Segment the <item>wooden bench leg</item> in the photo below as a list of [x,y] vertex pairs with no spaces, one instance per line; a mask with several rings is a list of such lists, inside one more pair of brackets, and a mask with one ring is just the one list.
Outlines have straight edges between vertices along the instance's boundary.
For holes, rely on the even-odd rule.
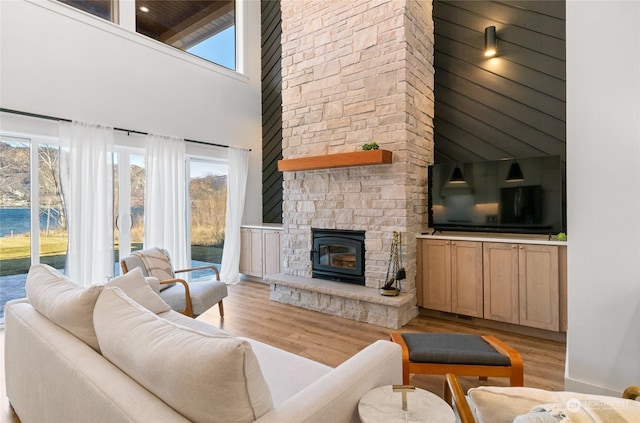
[[224,312],[223,303],[221,299],[219,303],[218,302],[219,311],[221,318],[224,318]]

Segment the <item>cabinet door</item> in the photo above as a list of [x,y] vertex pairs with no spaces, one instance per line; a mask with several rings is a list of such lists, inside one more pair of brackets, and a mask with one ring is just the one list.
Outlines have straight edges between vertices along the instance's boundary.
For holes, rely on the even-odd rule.
[[558,257],[558,247],[546,245],[532,245],[528,244],[519,246],[519,323],[522,325],[555,331],[559,331],[559,280]]
[[251,266],[251,230],[246,228],[241,228],[241,251],[239,265],[239,272],[243,274],[250,274]]
[[483,317],[483,266],[482,257],[483,251],[481,242],[457,241],[451,241],[451,311],[460,314],[477,317]]
[[259,229],[245,228],[241,228],[241,246],[240,269],[240,273],[251,276],[262,277],[262,231]]
[[450,241],[430,239],[423,241],[422,254],[423,267],[422,271],[423,285],[423,306],[430,309],[448,312],[451,312],[451,264]]
[[516,244],[504,243],[488,243],[483,243],[484,303],[484,318],[494,320],[517,324],[519,323],[518,261],[518,249]]
[[281,235],[282,231],[276,230],[263,230],[263,253],[264,275],[271,275],[280,273],[281,269]]

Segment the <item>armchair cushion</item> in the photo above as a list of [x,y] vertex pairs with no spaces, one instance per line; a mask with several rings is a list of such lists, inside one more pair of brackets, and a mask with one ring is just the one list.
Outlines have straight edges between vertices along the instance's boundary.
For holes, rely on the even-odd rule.
[[106,287],[120,287],[128,296],[139,304],[156,314],[170,310],[171,308],[153,289],[146,280],[141,269],[138,267],[125,274],[113,279],[104,285]]
[[85,288],[75,284],[57,270],[45,264],[36,264],[31,266],[25,284],[26,295],[30,303],[36,310],[56,324],[74,335],[96,351],[100,351],[93,323],[93,312],[96,301],[103,287],[95,285]]
[[252,422],[273,408],[271,394],[262,374],[256,357],[247,341],[224,334],[210,334],[179,325],[159,317],[130,299],[118,288],[105,288],[97,301],[94,312],[94,322],[99,342],[104,356],[135,380],[170,406],[193,422],[221,423]]
[[[203,313],[212,306],[228,295],[227,286],[222,282],[214,280],[198,280],[189,283],[189,288],[191,299],[192,313],[197,316]],[[184,287],[180,284],[174,284],[176,285],[162,291],[161,298],[175,310],[181,310],[185,308],[185,294]]]

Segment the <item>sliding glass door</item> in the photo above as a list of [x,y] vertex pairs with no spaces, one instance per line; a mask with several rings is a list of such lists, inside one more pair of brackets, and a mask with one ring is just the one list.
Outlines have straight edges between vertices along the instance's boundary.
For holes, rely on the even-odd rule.
[[190,239],[190,249],[192,265],[197,266],[212,264],[220,265],[224,243],[226,215],[227,181],[228,167],[226,162],[192,158],[188,160],[189,184],[188,188]]
[[146,174],[145,169],[145,159],[144,152],[126,148],[120,148],[116,151],[114,171],[114,236],[115,244],[114,248],[116,261],[114,274],[120,274],[119,258],[129,256],[131,252],[143,249],[144,231],[144,217],[145,183]]
[[55,140],[38,139],[4,134],[0,134],[0,324],[4,321],[4,305],[7,301],[25,296],[24,284],[31,264],[43,262],[64,272],[67,247],[67,224],[64,203],[60,185],[59,162],[59,149]]

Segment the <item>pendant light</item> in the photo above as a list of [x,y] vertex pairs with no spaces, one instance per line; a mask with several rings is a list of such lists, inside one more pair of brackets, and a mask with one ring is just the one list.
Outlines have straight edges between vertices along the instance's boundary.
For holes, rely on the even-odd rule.
[[449,182],[455,184],[461,184],[466,182],[466,181],[461,170],[457,165],[454,169],[450,179]]
[[519,162],[513,162],[510,166],[509,170],[507,175],[506,182],[520,182],[524,180],[523,174],[521,168],[518,163]]

